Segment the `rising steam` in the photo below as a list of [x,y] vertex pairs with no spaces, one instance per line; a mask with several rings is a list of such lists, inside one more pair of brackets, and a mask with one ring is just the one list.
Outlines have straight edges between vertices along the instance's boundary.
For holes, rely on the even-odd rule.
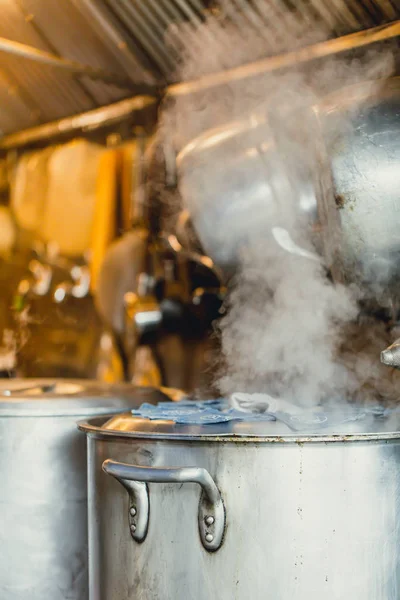
[[[239,221],[226,219],[222,233],[215,231],[222,243],[241,238],[236,268],[224,316],[219,325],[223,361],[217,383],[222,394],[227,395],[237,391],[264,392],[283,397],[301,405],[313,405],[326,398],[343,398],[358,389],[371,375],[376,376],[375,362],[379,362],[379,353],[370,358],[368,349],[358,348],[356,361],[346,340],[347,327],[353,327],[358,313],[357,291],[331,283],[328,274],[329,265],[315,246],[315,233],[310,216],[298,209],[305,178],[315,180],[322,174],[317,145],[320,133],[308,109],[336,88],[362,81],[387,76],[392,68],[391,56],[373,51],[361,57],[327,59],[323,62],[313,63],[287,73],[276,73],[177,99],[163,114],[162,127],[178,152],[194,138],[210,128],[246,117],[253,113],[267,115],[272,138],[277,149],[274,159],[274,212],[261,202],[255,211],[241,211]],[[261,30],[257,37],[244,36],[235,25],[231,14],[231,23],[222,25],[214,15],[195,33],[183,30],[181,34],[187,36],[182,77],[188,79],[246,62],[267,54],[274,54],[327,37],[328,32],[317,23],[297,24],[296,35],[292,23],[289,35],[283,21],[275,36],[266,37]],[[333,123],[324,142],[328,148],[338,130],[350,125],[342,121]],[[213,179],[208,177],[208,160],[203,158],[204,178],[202,185],[213,196]],[[191,208],[191,199],[196,193],[186,183],[181,189],[184,202]],[[226,158],[222,150],[218,161],[223,171]],[[238,155],[248,149],[238,146]],[[187,179],[183,166],[182,179]],[[347,346],[341,356],[339,349]],[[210,158],[215,165],[215,153]],[[241,201],[246,204],[246,192]],[[238,230],[246,234],[238,237]]]

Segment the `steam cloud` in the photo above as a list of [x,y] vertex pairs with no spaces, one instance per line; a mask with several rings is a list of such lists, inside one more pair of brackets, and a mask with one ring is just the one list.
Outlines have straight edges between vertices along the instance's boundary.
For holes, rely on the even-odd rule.
[[[238,219],[225,219],[222,230],[214,232],[220,244],[241,243],[238,253],[238,262],[224,315],[218,326],[221,338],[222,364],[217,375],[219,391],[225,395],[238,391],[267,393],[285,398],[300,405],[311,406],[324,399],[344,398],[365,387],[373,380],[374,394],[377,381],[388,379],[386,370],[383,376],[379,362],[379,349],[385,347],[385,333],[382,325],[368,323],[361,331],[357,321],[359,291],[331,283],[327,274],[310,216],[300,209],[305,179],[319,177],[321,169],[317,145],[320,134],[308,108],[317,103],[335,88],[367,80],[373,81],[390,74],[392,67],[391,54],[374,51],[351,59],[335,58],[307,65],[287,73],[276,73],[202,92],[194,96],[178,98],[163,114],[162,125],[165,135],[179,151],[191,140],[209,129],[254,114],[267,115],[272,138],[278,151],[274,155],[273,213],[268,202],[257,203],[257,210],[246,210],[246,193],[241,200],[244,206]],[[292,17],[288,11],[274,35],[251,36],[238,29],[230,3],[226,0],[225,11],[232,21],[222,26],[214,14],[195,32],[183,29],[180,33],[185,51],[182,79],[190,79],[258,58],[268,53],[274,54],[326,38],[329,33],[318,23],[287,23]],[[202,157],[204,172],[203,191],[215,200],[215,181],[209,175],[209,169],[216,160],[215,151],[209,159]],[[192,188],[183,164],[181,189],[183,200],[190,209],[197,190]],[[325,133],[325,143],[328,148],[338,131],[350,123],[334,121]],[[222,149],[218,159],[223,174],[226,158]],[[237,143],[236,154],[246,153],[247,148]]]

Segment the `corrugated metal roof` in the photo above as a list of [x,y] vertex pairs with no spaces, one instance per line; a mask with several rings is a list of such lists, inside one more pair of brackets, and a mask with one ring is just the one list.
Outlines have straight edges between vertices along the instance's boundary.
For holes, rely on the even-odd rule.
[[[0,36],[72,60],[128,78],[133,85],[173,83],[178,77],[181,57],[204,52],[204,44],[232,50],[223,23],[229,22],[244,40],[251,39],[259,54],[249,57],[254,59],[287,49],[290,40],[303,38],[311,23],[319,22],[326,35],[339,36],[392,21],[400,17],[400,0],[56,0],[1,0]],[[0,133],[7,133],[95,108],[132,95],[132,90],[64,71],[1,52],[0,68]],[[197,37],[198,29],[206,18],[208,26],[201,37]]]
[[19,129],[24,129],[33,126],[37,121],[37,115],[35,115],[28,103],[23,101],[22,94],[22,90],[18,90],[18,87],[12,84],[0,70],[0,136],[5,135]]
[[[3,53],[1,57],[1,68],[8,78],[16,83],[20,88],[25,90],[25,94],[32,108],[37,114],[38,118],[42,121],[47,118],[56,119],[64,115],[69,111],[73,112],[87,110],[93,107],[91,99],[82,87],[70,77],[66,77],[54,69],[44,69],[41,65],[23,60],[18,57]],[[43,50],[49,50],[30,22],[24,16],[20,10],[18,1],[3,2],[1,7],[0,30],[0,36],[5,38],[24,43]]]
[[[251,44],[254,59],[293,48],[294,39],[304,41],[311,30],[322,36],[340,36],[390,22],[400,17],[400,0],[195,0],[104,0],[110,10],[117,18],[132,38],[136,39],[159,70],[170,83],[179,71],[180,56],[207,50],[207,46],[196,47],[196,31],[207,18],[207,30],[203,33],[212,47],[220,46],[229,50],[231,46],[225,25],[230,24],[229,32],[235,27],[236,35]],[[257,57],[253,51],[259,41]],[[176,27],[184,24],[184,28]]]
[[[73,4],[64,2],[61,10],[58,2],[43,2],[43,0],[20,0],[19,3],[27,21],[36,31],[47,48],[55,53],[92,66],[102,68],[107,67],[110,71],[128,76],[129,72],[105,47],[99,35],[89,26],[87,21]],[[121,98],[121,90],[97,81],[86,80],[81,86],[94,99],[94,103],[109,103]]]
[[[121,38],[120,49],[108,32],[107,37],[101,25],[86,12],[81,1],[79,10],[75,4],[69,0],[50,2],[42,0],[4,0],[1,5],[0,36],[51,53],[130,78],[132,83],[155,82],[156,78],[131,50],[127,55],[125,38]],[[92,109],[132,95],[132,90],[74,75],[6,53],[1,53],[0,72],[0,130],[6,133]]]

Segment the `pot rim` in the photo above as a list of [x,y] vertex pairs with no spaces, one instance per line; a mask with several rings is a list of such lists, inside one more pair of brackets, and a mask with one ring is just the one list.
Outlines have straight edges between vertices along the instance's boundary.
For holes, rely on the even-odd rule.
[[[164,387],[159,390],[154,388],[137,386],[127,383],[107,383],[96,380],[53,378],[14,378],[0,380],[0,418],[72,417],[85,418],[113,413],[126,411],[142,402],[166,399],[168,392]],[[171,395],[176,395],[176,391],[172,390]]]
[[105,430],[100,426],[116,415],[110,414],[88,419],[84,419],[77,422],[77,427],[89,437],[99,439],[130,440],[128,439],[176,442],[184,441],[193,442],[231,443],[235,444],[242,443],[267,443],[290,444],[321,443],[325,444],[336,443],[361,442],[392,442],[400,439],[400,431],[377,432],[369,433],[305,434],[261,435],[257,433],[191,433],[187,431],[181,433],[133,431]]

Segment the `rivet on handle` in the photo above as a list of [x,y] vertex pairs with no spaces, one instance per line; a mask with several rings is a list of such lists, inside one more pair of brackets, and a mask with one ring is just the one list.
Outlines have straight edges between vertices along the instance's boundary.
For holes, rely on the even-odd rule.
[[150,502],[147,484],[140,481],[134,481],[120,476],[113,469],[108,467],[107,463],[111,464],[113,461],[106,461],[103,465],[103,470],[108,474],[114,477],[127,491],[129,495],[129,510],[128,517],[130,534],[136,542],[141,543],[145,540],[148,530],[149,522]]
[[165,468],[141,467],[107,460],[103,464],[104,471],[118,480],[127,490],[129,494],[129,523],[131,536],[138,542],[142,542],[147,536],[150,508],[149,492],[146,483],[198,483],[202,489],[198,512],[198,520],[199,532],[202,544],[207,551],[214,552],[220,548],[223,542],[226,519],[224,505],[218,488],[207,469],[196,467]]

